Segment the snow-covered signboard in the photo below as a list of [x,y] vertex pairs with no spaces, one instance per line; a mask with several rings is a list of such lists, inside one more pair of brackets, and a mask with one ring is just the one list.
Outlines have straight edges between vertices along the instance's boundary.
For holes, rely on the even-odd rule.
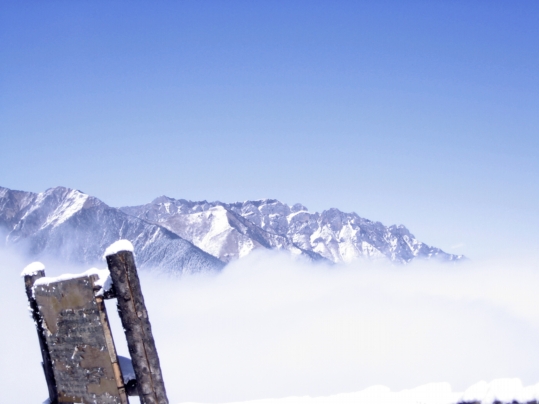
[[96,296],[95,291],[99,288],[97,276],[91,275],[50,282],[43,278],[37,281],[33,289],[35,298],[42,320],[46,342],[50,354],[58,396],[58,403],[83,403],[124,404],[128,402],[118,361],[102,297]]

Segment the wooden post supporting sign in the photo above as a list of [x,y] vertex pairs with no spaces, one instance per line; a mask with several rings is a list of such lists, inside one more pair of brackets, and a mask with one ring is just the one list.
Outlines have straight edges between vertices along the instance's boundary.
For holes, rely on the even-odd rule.
[[[118,246],[111,246],[105,254],[108,266],[115,290],[118,310],[125,333],[137,381],[137,387],[142,404],[168,404],[162,373],[148,315],[143,296],[131,245],[127,242]],[[126,244],[128,248],[122,249]]]

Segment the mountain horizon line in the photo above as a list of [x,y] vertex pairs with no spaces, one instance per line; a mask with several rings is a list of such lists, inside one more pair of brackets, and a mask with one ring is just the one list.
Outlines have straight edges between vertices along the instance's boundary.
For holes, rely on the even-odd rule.
[[404,264],[416,259],[435,259],[443,261],[460,261],[466,259],[463,255],[450,254],[421,242],[403,225],[384,226],[381,222],[365,219],[354,213],[345,213],[336,208],[330,208],[321,212],[311,212],[301,203],[289,205],[272,198],[229,203],[185,200],[162,195],[143,205],[112,207],[97,198],[78,190],[61,186],[50,188],[40,193],[12,190],[0,186],[0,225],[7,233],[5,245],[25,245],[30,254],[38,257],[48,253],[71,262],[95,263],[97,250],[106,242],[112,242],[119,238],[125,238],[133,242],[143,266],[163,267],[174,272],[195,272],[211,269],[220,269],[227,263],[245,256],[257,249],[283,250],[316,261],[347,263],[362,258],[373,260],[381,259]]

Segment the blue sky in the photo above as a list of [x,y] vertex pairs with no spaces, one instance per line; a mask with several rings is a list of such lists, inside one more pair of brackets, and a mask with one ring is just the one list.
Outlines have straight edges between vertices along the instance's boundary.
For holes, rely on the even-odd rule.
[[116,206],[145,203],[162,194],[178,198],[232,201],[274,197],[290,204],[300,202],[313,211],[336,207],[386,224],[403,223],[422,241],[475,259],[534,250],[539,240],[539,135],[539,3],[535,1],[225,1],[76,1],[1,1],[0,8],[0,186],[38,192],[58,184],[79,189]]

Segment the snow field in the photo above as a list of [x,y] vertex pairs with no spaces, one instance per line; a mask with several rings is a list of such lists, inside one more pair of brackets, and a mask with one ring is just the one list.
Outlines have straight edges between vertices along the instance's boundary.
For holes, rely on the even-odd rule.
[[[374,386],[355,393],[349,393],[320,397],[289,397],[277,399],[267,399],[226,403],[230,404],[454,404],[465,403],[498,404],[521,404],[539,401],[539,383],[535,385],[524,387],[519,379],[497,379],[489,383],[482,381],[471,386],[464,392],[453,392],[449,383],[433,383],[393,393],[387,386]],[[183,404],[201,404],[192,402]]]

